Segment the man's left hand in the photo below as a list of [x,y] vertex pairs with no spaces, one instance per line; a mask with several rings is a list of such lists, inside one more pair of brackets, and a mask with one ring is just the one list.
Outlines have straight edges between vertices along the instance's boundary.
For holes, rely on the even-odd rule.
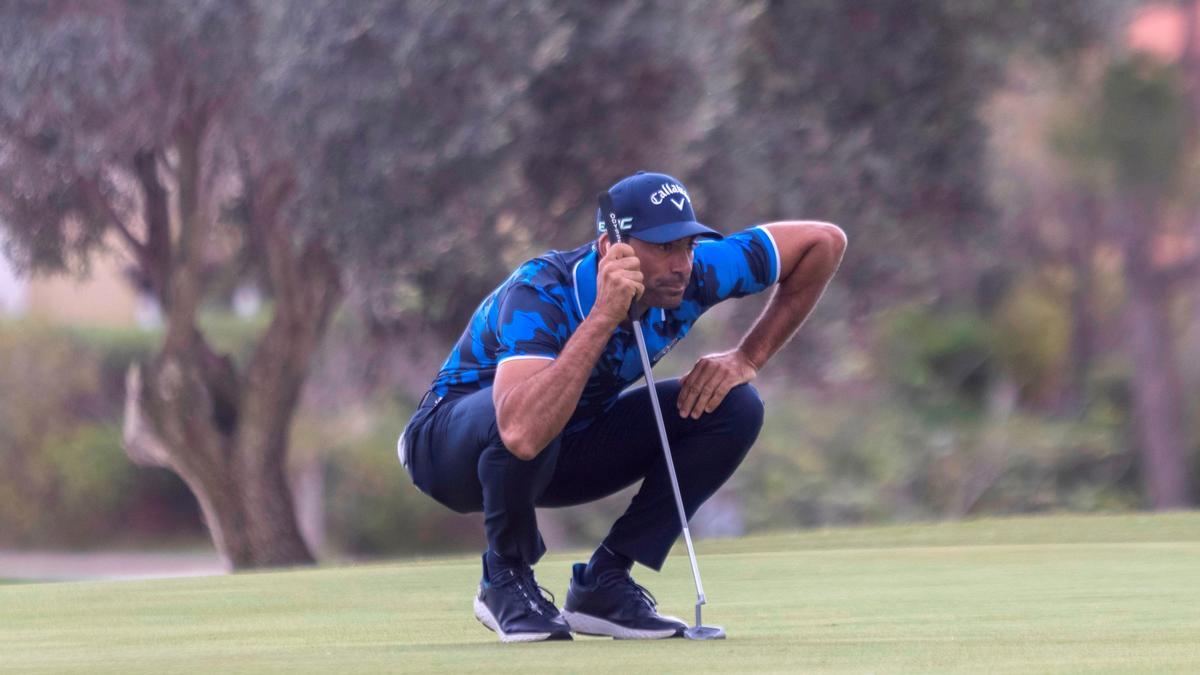
[[677,407],[681,417],[697,419],[704,413],[710,413],[716,409],[730,390],[737,385],[751,381],[757,374],[758,368],[738,349],[704,356],[699,359],[689,372],[680,379],[681,388],[677,401]]

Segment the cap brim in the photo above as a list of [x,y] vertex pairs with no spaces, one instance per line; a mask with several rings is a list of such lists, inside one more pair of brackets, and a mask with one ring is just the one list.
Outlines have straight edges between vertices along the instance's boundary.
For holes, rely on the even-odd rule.
[[707,237],[717,239],[724,239],[722,234],[706,226],[694,221],[679,221],[660,225],[629,234],[634,238],[651,243],[661,244],[687,237],[696,236]]

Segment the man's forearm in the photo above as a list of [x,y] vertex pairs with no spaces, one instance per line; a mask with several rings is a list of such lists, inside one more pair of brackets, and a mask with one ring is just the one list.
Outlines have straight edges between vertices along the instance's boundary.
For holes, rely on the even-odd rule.
[[830,241],[816,240],[806,248],[793,268],[783,276],[764,310],[748,333],[743,338],[738,349],[759,369],[793,336],[813,310],[828,283],[836,271],[841,259],[844,241],[840,245],[836,237]]
[[614,326],[592,314],[584,320],[568,340],[562,351],[550,366],[540,371],[510,391],[501,402],[496,416],[511,420],[512,435],[522,447],[509,449],[519,456],[533,456],[542,451],[563,429],[578,405],[582,391],[601,353],[613,333]]

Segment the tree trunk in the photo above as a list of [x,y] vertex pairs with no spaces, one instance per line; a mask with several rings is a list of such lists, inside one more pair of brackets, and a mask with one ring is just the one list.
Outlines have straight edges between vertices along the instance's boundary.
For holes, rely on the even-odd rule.
[[274,300],[274,315],[241,375],[229,357],[214,353],[195,324],[196,312],[205,290],[202,275],[203,249],[214,222],[204,185],[205,156],[206,118],[199,114],[193,126],[181,130],[178,147],[179,235],[173,243],[158,177],[152,153],[140,154],[137,175],[142,184],[149,241],[142,263],[163,304],[167,330],[162,349],[149,364],[131,366],[127,381],[123,436],[126,452],[135,462],[174,470],[196,495],[215,545],[227,564],[234,569],[311,563],[314,559],[300,532],[286,473],[288,434],[311,358],[342,295],[338,271],[327,249],[315,242],[300,248],[279,214],[292,185],[287,172],[276,168],[263,174],[261,182],[244,175],[246,195],[251,206],[248,236],[267,269]]
[[1075,282],[1069,297],[1071,324],[1068,384],[1063,406],[1069,413],[1080,414],[1086,406],[1088,383],[1095,352],[1095,325],[1092,319],[1091,306],[1093,280],[1091,270],[1078,265],[1075,269]]
[[1125,273],[1127,289],[1126,308],[1127,319],[1126,344],[1133,368],[1132,379],[1134,425],[1138,440],[1142,480],[1149,503],[1156,510],[1183,508],[1189,504],[1191,490],[1182,407],[1183,394],[1176,367],[1173,334],[1170,317],[1171,282],[1155,268],[1151,256],[1152,234],[1159,230],[1155,221],[1158,210],[1151,208],[1144,211],[1126,212],[1135,217],[1125,221]]
[[[285,390],[298,391],[304,373],[281,370],[274,379],[258,381],[252,393],[247,386],[226,386],[237,379],[233,372],[208,373],[198,364],[211,360],[199,350],[185,359],[165,354],[146,366],[133,365],[128,376],[124,436],[127,452],[139,464],[167,467],[177,473],[196,496],[216,547],[228,566],[234,569],[313,563],[313,557],[300,532],[286,475],[286,440],[298,396]],[[245,401],[255,398],[269,398],[280,403],[277,407],[250,413]]]
[[1128,279],[1129,293],[1127,345],[1134,368],[1132,377],[1135,425],[1140,447],[1142,479],[1151,506],[1156,509],[1182,508],[1188,505],[1190,497],[1189,473],[1181,411],[1182,392],[1174,362],[1174,348],[1168,310],[1168,295],[1151,280],[1135,278],[1132,274]]
[[1089,196],[1073,198],[1061,211],[1067,223],[1071,237],[1067,251],[1067,260],[1072,272],[1073,282],[1069,297],[1071,325],[1068,381],[1063,406],[1069,414],[1081,414],[1086,406],[1088,383],[1096,352],[1096,327],[1092,306],[1095,290],[1094,258],[1096,246],[1096,226],[1099,216],[1096,204]]
[[[292,500],[282,464],[265,465],[263,474],[248,471],[240,456],[256,453],[237,452],[235,448],[223,447],[222,452],[230,461],[215,462],[194,452],[195,448],[203,447],[219,436],[198,428],[200,435],[193,446],[181,446],[194,450],[167,451],[166,446],[150,439],[155,433],[148,428],[137,428],[135,420],[155,405],[139,405],[136,395],[127,400],[126,445],[137,462],[172,469],[182,478],[197,499],[214,544],[228,567],[234,569],[304,564],[314,561],[299,532],[292,508]],[[140,368],[136,365],[131,368],[129,379],[130,391],[141,391],[143,397],[161,398],[164,391],[142,386]],[[166,453],[153,458],[134,454],[155,446]],[[160,420],[161,427],[179,429],[177,418]],[[181,411],[169,410],[166,415],[176,415]],[[128,415],[130,405],[138,412]]]

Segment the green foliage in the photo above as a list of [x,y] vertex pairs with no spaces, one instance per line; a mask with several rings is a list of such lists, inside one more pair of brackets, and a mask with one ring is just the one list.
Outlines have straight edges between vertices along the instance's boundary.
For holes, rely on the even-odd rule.
[[1178,66],[1162,64],[1145,56],[1135,55],[1109,64],[1099,85],[1081,93],[1079,107],[1086,108],[1086,113],[1073,107],[1051,133],[1050,143],[1057,153],[1070,163],[1069,168],[1084,182],[1109,191],[1118,189],[1151,190],[1168,196],[1181,187],[1188,159],[1184,142],[1189,124],[1189,107]]
[[254,26],[247,3],[239,0],[164,0],[152,3],[128,2],[103,5],[55,0],[47,2],[6,2],[0,8],[0,128],[5,150],[0,156],[0,212],[11,243],[7,251],[21,268],[75,272],[92,252],[105,247],[111,214],[103,200],[112,199],[118,213],[131,206],[131,195],[122,195],[114,176],[128,179],[134,153],[164,146],[172,135],[195,118],[197,109],[238,98],[248,67],[255,62],[248,37]]
[[[133,359],[144,357],[158,337],[133,330],[90,330],[66,329],[25,322],[0,323],[0,443],[0,461],[6,470],[0,473],[0,545],[55,546],[89,545],[114,538],[137,538],[137,527],[127,522],[140,507],[169,509],[172,503],[186,497],[186,491],[178,480],[161,480],[159,473],[134,467],[121,448],[119,417],[122,409],[124,370]],[[198,525],[192,505],[190,525],[182,528],[194,534]],[[180,525],[174,513],[158,519]]]
[[1115,9],[1112,4],[1075,0],[1015,3],[1008,0],[870,2],[855,0],[816,0],[804,2],[775,2],[758,5],[740,47],[736,89],[736,114],[727,117],[715,136],[722,153],[709,159],[708,172],[700,178],[717,198],[707,216],[718,222],[751,222],[801,216],[836,221],[846,229],[853,244],[837,280],[857,291],[892,300],[903,290],[939,288],[939,278],[954,258],[943,253],[983,248],[995,234],[982,181],[986,133],[978,108],[1002,82],[1004,69],[1013,55],[1027,49],[1063,55],[1093,39]]
[[478,518],[457,515],[421,493],[414,485],[397,458],[396,445],[399,435],[411,412],[390,407],[377,412],[375,423],[366,434],[332,447],[327,452],[328,480],[326,490],[327,520],[333,544],[340,550],[351,554],[376,556],[389,554],[455,550],[471,550],[478,548],[481,537]]
[[1094,129],[1098,137],[1097,146],[1102,156],[1115,167],[1117,181],[1131,187],[1153,187],[1169,192],[1177,185],[1184,156],[1185,144],[1181,142],[1187,131],[1189,110],[1179,73],[1174,67],[1161,65],[1149,59],[1135,58],[1114,63],[1105,75],[1100,94],[1098,116]]
[[55,476],[55,535],[70,541],[86,540],[95,536],[88,534],[112,529],[118,525],[113,516],[128,508],[131,494],[137,479],[135,468],[124,454],[121,445],[120,428],[112,423],[104,426],[84,426],[63,437],[48,438],[44,451]]
[[148,359],[163,341],[163,330],[145,330],[133,327],[63,326],[54,328],[66,340],[88,360],[95,360],[98,370],[103,412],[97,412],[99,418],[110,424],[117,424],[123,411],[125,378],[130,365]]
[[919,421],[908,411],[876,401],[857,405],[823,403],[819,397],[768,395],[765,425],[753,450],[732,481],[743,504],[745,523],[751,529],[803,526],[921,516],[930,514],[905,493],[919,465],[919,457],[928,451],[929,436],[922,433]]
[[1013,288],[990,318],[988,328],[997,361],[1028,395],[1049,394],[1055,386],[1059,386],[1068,360],[1070,344],[1071,318],[1064,298],[1043,283],[1022,283]]
[[995,351],[992,337],[985,322],[972,312],[937,312],[928,308],[913,305],[880,315],[880,369],[890,383],[897,388],[901,397],[929,410],[931,415],[967,415],[975,413],[983,406],[987,387],[996,377]]
[[1101,510],[1137,507],[1138,489],[1131,470],[1131,455],[1122,447],[1123,420],[1112,418],[1103,406],[1096,406],[1081,420],[1054,421],[1027,414],[932,419],[912,400],[896,397],[870,397],[860,400],[833,400],[818,395],[769,395],[766,423],[754,449],[732,481],[743,506],[746,525],[752,529],[960,516],[971,513],[1014,513],[1057,509]]
[[243,317],[224,309],[212,308],[202,311],[198,318],[198,322],[207,340],[218,353],[229,354],[239,365],[247,362],[252,355],[257,340],[265,330],[271,318],[272,309],[268,306],[251,317]]
[[630,2],[617,9],[606,3],[490,0],[462,3],[312,1],[294,5],[248,0],[83,3],[60,1],[0,5],[0,128],[13,152],[0,155],[0,210],[22,266],[61,270],[103,243],[111,204],[121,213],[138,202],[135,153],[163,162],[180,148],[180,131],[211,124],[211,169],[243,188],[240,194],[203,195],[222,214],[214,241],[238,241],[244,254],[213,248],[210,265],[261,276],[263,232],[250,202],[279,181],[292,187],[283,197],[289,235],[319,238],[338,252],[342,269],[378,320],[403,324],[416,318],[446,338],[457,336],[466,315],[515,262],[548,246],[575,246],[590,234],[595,192],[632,169],[658,167],[690,180],[708,218],[727,230],[766,218],[814,216],[845,223],[863,253],[846,261],[845,283],[891,289],[898,280],[920,285],[936,280],[937,269],[907,259],[940,236],[959,241],[987,236],[987,229],[970,227],[986,210],[978,179],[984,132],[976,114],[1015,50],[1032,48],[1062,55],[1094,38],[1113,4],[1071,0],[1014,3],[1006,0],[832,1],[753,3]]
[[913,304],[879,316],[880,369],[890,386],[906,401],[937,419],[976,415],[986,406],[989,390],[1005,377],[1019,385],[1024,403],[1046,399],[1061,385],[1070,345],[1071,316],[1062,292],[1044,282],[1024,282],[1012,287],[987,318],[972,311],[938,311]]

